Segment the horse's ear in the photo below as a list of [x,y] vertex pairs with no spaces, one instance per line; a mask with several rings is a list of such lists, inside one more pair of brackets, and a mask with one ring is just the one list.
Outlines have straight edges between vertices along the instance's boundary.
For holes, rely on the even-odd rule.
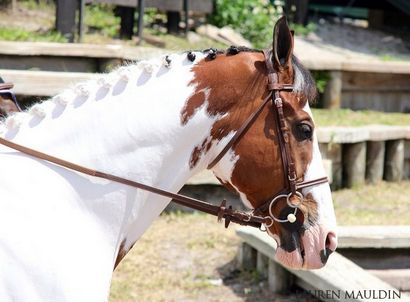
[[273,37],[273,63],[278,67],[284,67],[288,66],[291,62],[292,57],[294,40],[292,31],[289,29],[287,21],[285,16],[282,16],[276,23],[274,28]]

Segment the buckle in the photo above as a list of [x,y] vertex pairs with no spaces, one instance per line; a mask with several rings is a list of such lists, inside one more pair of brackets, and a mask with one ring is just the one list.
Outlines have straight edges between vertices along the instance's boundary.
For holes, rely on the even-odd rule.
[[292,84],[281,84],[283,85],[281,90],[286,90],[293,91],[294,87]]
[[226,209],[226,200],[224,199],[221,203],[219,207],[219,210],[217,214],[217,221],[220,222],[221,222],[224,217],[224,216]]
[[291,175],[288,175],[288,180],[292,182],[296,181],[297,178],[296,173],[293,173],[292,177]]

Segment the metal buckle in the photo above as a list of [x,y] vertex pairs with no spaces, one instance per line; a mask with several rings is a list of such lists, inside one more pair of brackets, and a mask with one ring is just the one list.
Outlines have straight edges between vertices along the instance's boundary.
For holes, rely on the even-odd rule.
[[275,97],[274,102],[276,106],[281,105],[282,105],[282,98],[280,97],[277,98],[276,99]]
[[294,87],[292,84],[283,84],[283,88],[282,89],[284,90],[288,90],[293,91]]
[[251,219],[252,214],[248,213],[244,214],[246,215],[246,218],[242,219],[246,222],[249,222]]
[[292,181],[296,181],[297,178],[296,173],[293,173],[293,176],[288,175],[289,182],[290,181],[294,182]]

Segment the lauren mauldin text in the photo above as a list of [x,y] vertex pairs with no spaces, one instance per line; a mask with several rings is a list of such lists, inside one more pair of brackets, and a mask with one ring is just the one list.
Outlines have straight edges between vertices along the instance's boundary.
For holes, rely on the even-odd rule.
[[387,290],[368,289],[364,290],[314,290],[308,291],[308,293],[319,298],[323,300],[348,299],[357,299],[380,300],[398,300],[402,298],[402,292],[398,290]]

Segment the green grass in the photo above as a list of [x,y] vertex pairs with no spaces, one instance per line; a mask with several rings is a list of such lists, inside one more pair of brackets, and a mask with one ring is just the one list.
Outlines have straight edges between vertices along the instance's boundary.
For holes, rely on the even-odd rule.
[[339,190],[332,193],[337,220],[340,225],[410,225],[410,181],[404,181],[400,183],[396,182],[381,182],[376,185],[369,185],[356,188]]
[[406,126],[410,126],[410,114],[398,113],[388,113],[366,110],[357,111],[353,111],[349,109],[339,109],[335,110],[323,109],[312,109],[315,122],[318,126],[362,126],[374,124]]
[[0,27],[0,40],[9,41],[17,41],[48,42],[67,42],[66,38],[60,34],[54,31],[49,31],[45,32],[39,31],[30,31],[23,29],[19,28],[7,27]]
[[[37,2],[32,0],[18,2],[18,9],[15,15],[10,15],[11,13],[5,10],[0,12],[0,40],[9,41],[36,41],[59,42],[68,42],[68,40],[54,30],[55,19],[54,21],[55,9],[54,4],[48,4],[44,1]],[[83,42],[99,44],[118,43],[129,45],[136,45],[136,39],[130,40],[119,41],[120,21],[120,17],[116,16],[114,10],[114,6],[105,4],[86,5],[85,10]],[[156,28],[151,28],[150,25],[153,21],[163,17],[166,19],[165,15],[151,9],[147,9],[147,13],[144,16],[146,28],[144,28],[144,35],[149,36],[154,36],[162,42],[165,48],[172,50],[198,50],[213,47],[226,49],[226,45],[214,41],[206,37],[198,36],[194,42],[190,42],[183,36],[170,35],[163,32],[164,28],[156,26]],[[152,46],[144,40],[141,46]]]

